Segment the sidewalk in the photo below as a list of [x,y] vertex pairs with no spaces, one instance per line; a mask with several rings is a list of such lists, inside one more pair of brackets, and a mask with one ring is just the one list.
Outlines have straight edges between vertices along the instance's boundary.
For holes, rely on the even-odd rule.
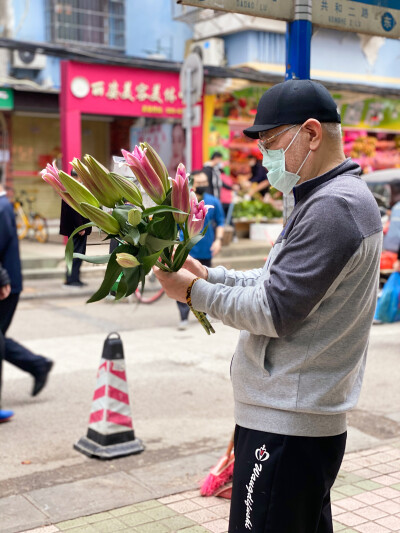
[[[400,531],[400,439],[386,445],[346,454],[337,480],[331,493],[335,532],[346,533],[387,533]],[[192,490],[157,499],[153,499],[91,515],[32,530],[28,533],[50,533],[65,531],[72,533],[110,533],[120,531],[142,533],[163,533],[174,532],[197,533],[207,532],[226,533],[228,527],[229,501],[213,497],[209,498],[200,497],[198,490]]]

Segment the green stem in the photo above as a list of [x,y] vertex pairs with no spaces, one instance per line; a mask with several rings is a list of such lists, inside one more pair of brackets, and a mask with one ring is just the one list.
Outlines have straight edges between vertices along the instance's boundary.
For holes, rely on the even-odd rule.
[[161,253],[161,257],[170,269],[174,268],[172,263],[169,259],[164,251]]
[[158,261],[154,264],[161,270],[165,272],[173,272],[170,268],[159,261]]

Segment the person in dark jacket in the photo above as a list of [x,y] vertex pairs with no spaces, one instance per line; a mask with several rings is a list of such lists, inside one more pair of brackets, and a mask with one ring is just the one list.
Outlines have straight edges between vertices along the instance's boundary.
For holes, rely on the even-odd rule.
[[[73,232],[78,227],[89,222],[89,220],[81,215],[66,203],[62,200],[60,222],[60,234],[69,237]],[[83,288],[86,284],[80,280],[80,268],[82,263],[82,259],[74,259],[71,273],[66,272],[66,281],[63,286],[66,288]],[[87,237],[91,232],[91,228],[87,228],[73,236],[74,249],[74,253],[85,254],[86,251]],[[71,176],[77,177],[76,171],[71,171]]]
[[39,355],[34,354],[14,340],[6,337],[6,333],[10,325],[18,304],[20,294],[22,290],[22,277],[18,238],[13,207],[7,197],[2,185],[0,185],[0,262],[8,274],[10,282],[10,290],[8,295],[4,299],[0,299],[0,330],[4,339],[3,359],[13,364],[22,370],[31,374],[34,380],[34,384],[31,395],[36,396],[44,387],[53,364],[51,360]]
[[[6,270],[2,268],[0,263],[0,301],[8,297],[11,291],[10,279]],[[2,373],[2,362],[4,355],[4,338],[2,333],[0,330],[0,391],[1,393]],[[13,411],[1,409],[1,396],[0,398],[0,423],[5,422],[11,419],[14,414]]]

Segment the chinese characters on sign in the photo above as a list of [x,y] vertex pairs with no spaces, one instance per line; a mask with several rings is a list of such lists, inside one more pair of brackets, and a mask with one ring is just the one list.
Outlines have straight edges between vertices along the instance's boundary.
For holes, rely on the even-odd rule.
[[141,111],[146,114],[171,115],[182,114],[182,106],[176,107],[176,103],[182,98],[180,94],[175,86],[164,86],[160,83],[148,83],[142,82],[134,84],[131,80],[118,81],[114,79],[108,82],[102,80],[90,81],[82,77],[75,77],[71,82],[70,88],[73,95],[77,98],[84,98],[91,96],[97,99],[105,99],[109,101],[122,101],[142,104]]
[[293,20],[294,14],[294,4],[293,0],[181,0],[180,3],[197,7],[206,8],[217,10],[267,18],[272,18],[282,20]]
[[312,15],[313,23],[320,26],[329,27],[347,31],[353,31],[392,38],[400,38],[400,0],[313,0]]

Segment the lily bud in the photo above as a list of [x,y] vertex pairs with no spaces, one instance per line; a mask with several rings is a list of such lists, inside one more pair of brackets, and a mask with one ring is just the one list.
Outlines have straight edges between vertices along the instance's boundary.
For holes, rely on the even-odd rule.
[[96,207],[100,206],[99,202],[95,196],[80,182],[63,171],[59,171],[59,180],[64,186],[66,190],[77,203],[87,203]]
[[98,208],[86,203],[81,203],[80,205],[85,217],[89,218],[93,222],[101,229],[107,234],[116,235],[120,233],[120,227],[117,221],[113,216]]
[[110,178],[115,182],[119,189],[123,197],[129,202],[133,204],[138,206],[142,206],[143,202],[142,196],[138,188],[130,179],[115,173],[110,173]]
[[157,174],[160,178],[163,184],[164,189],[167,193],[170,187],[168,171],[164,163],[158,154],[147,142],[140,143],[141,149],[146,149],[146,154],[149,161],[151,165]]
[[172,181],[171,206],[176,208],[182,211],[187,214],[173,213],[173,217],[177,223],[182,224],[187,220],[188,214],[190,208],[189,199],[189,185],[185,167],[181,162],[178,166],[175,179],[170,180]]
[[62,183],[59,178],[59,171],[53,161],[53,165],[47,164],[46,168],[40,172],[43,180],[48,183],[63,200],[75,210],[83,216],[85,216],[81,208],[79,203],[72,198],[72,197],[67,191],[65,187]]
[[95,179],[91,175],[88,168],[82,161],[75,157],[70,163],[77,174],[79,179],[92,193],[95,197],[99,199],[101,204],[103,197],[103,193],[101,188],[101,184],[97,183]]
[[135,145],[134,152],[129,152],[122,149],[122,153],[125,159],[126,163],[130,168],[145,191],[156,204],[161,204],[165,199],[167,190],[165,189],[162,181],[150,163],[147,157],[147,148],[142,149],[141,147]]
[[116,260],[119,265],[124,268],[133,268],[139,266],[140,264],[136,257],[131,254],[127,253],[117,253],[116,256]]
[[128,221],[131,225],[136,227],[141,221],[141,211],[133,208],[128,213]]
[[195,192],[191,191],[190,196],[190,213],[187,222],[187,226],[189,238],[191,238],[199,234],[202,230],[204,226],[206,216],[209,208],[214,208],[211,206],[205,205],[204,200],[198,202]]
[[101,199],[99,196],[99,200],[102,205],[109,207],[113,207],[122,200],[122,195],[119,188],[110,176],[110,172],[100,163],[96,159],[89,155],[85,155],[83,159],[91,176],[91,178],[95,183],[97,188],[101,190]]

